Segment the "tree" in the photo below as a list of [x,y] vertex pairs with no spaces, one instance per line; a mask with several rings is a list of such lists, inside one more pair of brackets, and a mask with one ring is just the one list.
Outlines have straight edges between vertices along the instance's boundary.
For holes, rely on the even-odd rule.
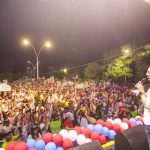
[[117,58],[112,62],[114,63],[109,64],[107,68],[105,73],[104,74],[105,77],[110,78],[116,79],[126,77],[131,77],[133,75],[132,71],[129,66],[131,64],[131,60],[127,57],[126,56],[122,56],[118,58]]
[[97,63],[91,63],[86,67],[85,67],[84,71],[85,79],[100,79],[102,76],[103,71],[105,68],[105,66],[101,65],[100,65]]

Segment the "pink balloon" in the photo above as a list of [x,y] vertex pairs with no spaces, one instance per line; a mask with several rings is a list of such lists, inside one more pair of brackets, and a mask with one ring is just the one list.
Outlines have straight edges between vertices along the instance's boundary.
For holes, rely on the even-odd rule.
[[91,132],[89,128],[83,128],[82,130],[82,134],[85,135],[86,138],[89,138],[91,136]]
[[74,130],[78,133],[76,134],[81,134],[82,132],[81,128],[78,126],[77,126],[72,130]]
[[70,139],[66,139],[65,141],[64,139],[63,146],[65,150],[68,149],[72,148],[73,146],[72,141]]
[[49,132],[47,133],[45,133],[43,137],[43,141],[44,140],[46,144],[53,141],[53,134]]
[[63,142],[63,136],[59,134],[56,134],[53,138],[53,142],[58,146],[62,146]]
[[17,142],[15,141],[11,141],[13,142],[9,142],[6,147],[6,150],[13,150],[14,148],[17,144]]
[[19,142],[15,145],[14,150],[28,150],[27,144],[24,142]]

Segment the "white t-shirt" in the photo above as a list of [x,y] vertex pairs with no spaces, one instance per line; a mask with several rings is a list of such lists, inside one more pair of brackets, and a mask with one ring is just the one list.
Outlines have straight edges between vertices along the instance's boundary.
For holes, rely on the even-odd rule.
[[147,93],[147,98],[146,109],[144,106],[144,122],[146,125],[150,125],[150,87]]

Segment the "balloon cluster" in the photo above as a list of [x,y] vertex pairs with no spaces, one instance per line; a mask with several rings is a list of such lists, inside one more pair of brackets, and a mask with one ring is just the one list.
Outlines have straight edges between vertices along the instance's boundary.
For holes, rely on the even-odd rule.
[[[64,150],[80,145],[96,140],[98,140],[101,144],[105,144],[107,140],[107,139],[112,140],[114,140],[116,134],[122,131],[140,124],[143,125],[143,119],[139,116],[135,117],[137,118],[131,118],[129,119],[125,118],[121,120],[122,119],[117,118],[113,120],[108,118],[106,122],[100,119],[96,121],[96,125],[89,124],[86,128],[76,127],[71,130],[62,129],[59,133],[60,134],[53,134],[49,132],[45,133],[43,137],[39,137],[35,139],[30,139],[26,142],[28,143],[22,142],[17,142],[13,141],[9,143],[8,144],[5,150]],[[0,150],[4,150],[5,149],[0,149]]]

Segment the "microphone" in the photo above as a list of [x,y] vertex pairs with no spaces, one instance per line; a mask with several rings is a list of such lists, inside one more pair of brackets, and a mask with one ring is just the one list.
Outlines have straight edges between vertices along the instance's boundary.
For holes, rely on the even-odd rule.
[[146,78],[142,78],[141,83],[144,84],[148,81],[147,80]]
[[[136,84],[133,89],[134,90],[131,90],[133,94],[135,94],[137,96],[139,95],[139,91],[136,87]],[[146,78],[142,78],[141,81],[138,82],[141,82],[142,86],[143,85],[147,82],[147,79]]]

